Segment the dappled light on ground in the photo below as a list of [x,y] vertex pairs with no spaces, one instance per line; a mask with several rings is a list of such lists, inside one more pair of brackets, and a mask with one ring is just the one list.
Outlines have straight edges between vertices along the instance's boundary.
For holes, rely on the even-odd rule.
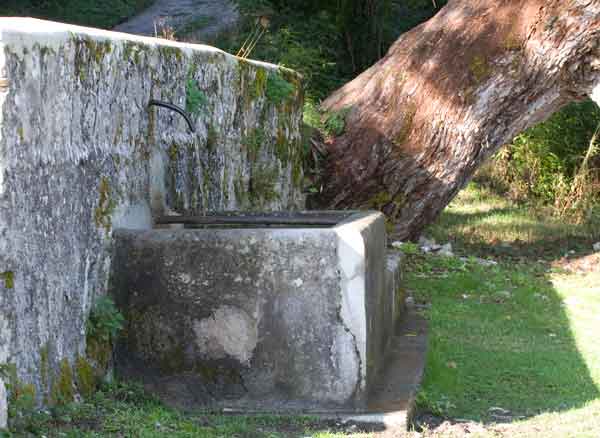
[[[475,432],[476,436],[597,437],[600,431],[600,345],[597,341],[600,330],[600,273],[592,246],[599,239],[597,231],[589,227],[565,224],[493,196],[474,186],[469,186],[428,231],[440,243],[451,241],[460,257],[449,258],[422,254],[417,251],[409,256],[408,286],[418,301],[431,304],[428,313],[431,324],[428,362],[423,389],[418,397],[424,436],[461,436]],[[469,257],[473,255],[491,257],[497,261],[498,265],[484,266]],[[582,262],[587,269],[569,270],[572,266],[581,267]]]
[[578,225],[570,224],[553,217],[550,211],[517,205],[486,190],[470,184],[446,210],[438,222],[430,227],[429,232],[439,241],[451,241],[458,248],[470,254],[503,257],[552,260],[556,260],[566,256],[573,257],[590,255],[593,251],[592,246],[593,242],[600,241],[600,228],[599,224]]
[[[524,266],[501,265],[488,267],[452,259],[443,260],[434,256],[427,256],[416,262],[409,277],[409,285],[418,301],[432,303],[429,312],[431,327],[426,375],[420,403],[438,414],[493,422],[527,418],[546,411],[565,410],[580,406],[599,397],[597,382],[590,374],[588,363],[595,358],[583,356],[577,345],[594,340],[582,338],[584,333],[574,332],[563,305],[562,291],[558,291],[548,280],[543,270]],[[501,407],[500,414],[494,411],[494,407]]]

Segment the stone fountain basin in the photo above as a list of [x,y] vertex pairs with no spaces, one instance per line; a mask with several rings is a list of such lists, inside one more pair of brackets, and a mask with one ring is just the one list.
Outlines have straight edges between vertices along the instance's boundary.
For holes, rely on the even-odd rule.
[[384,218],[379,212],[319,212],[260,215],[236,214],[206,216],[194,218],[163,218],[163,227],[145,231],[115,230],[116,243],[111,284],[112,295],[128,320],[116,354],[116,370],[125,378],[139,380],[170,403],[180,407],[209,409],[291,410],[362,409],[367,406],[369,393],[383,364],[384,353],[402,309],[397,264],[388,262]]

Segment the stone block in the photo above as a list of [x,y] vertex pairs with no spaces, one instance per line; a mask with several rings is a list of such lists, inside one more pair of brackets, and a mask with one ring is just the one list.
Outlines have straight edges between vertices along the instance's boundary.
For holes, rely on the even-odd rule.
[[275,410],[363,409],[367,404],[369,388],[381,367],[393,324],[395,296],[388,288],[395,279],[395,270],[388,270],[384,218],[380,213],[320,213],[308,215],[336,218],[334,226],[261,227],[257,228],[158,229],[147,231],[118,230],[111,289],[127,320],[127,327],[118,349],[117,372],[126,377],[138,379],[176,405],[187,408],[219,408]]

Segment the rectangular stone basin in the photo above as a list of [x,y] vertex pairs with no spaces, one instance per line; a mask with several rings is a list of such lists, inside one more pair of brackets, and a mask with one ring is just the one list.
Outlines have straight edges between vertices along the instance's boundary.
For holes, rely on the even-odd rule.
[[111,284],[112,292],[127,321],[116,355],[116,371],[125,378],[139,380],[169,403],[183,408],[218,409],[223,408],[274,411],[315,411],[333,409],[361,410],[367,407],[369,393],[382,366],[386,347],[401,309],[396,268],[388,264],[384,218],[379,212],[311,212],[261,215],[233,214],[185,218],[166,217],[158,221],[165,227],[145,231],[115,230],[116,243]]

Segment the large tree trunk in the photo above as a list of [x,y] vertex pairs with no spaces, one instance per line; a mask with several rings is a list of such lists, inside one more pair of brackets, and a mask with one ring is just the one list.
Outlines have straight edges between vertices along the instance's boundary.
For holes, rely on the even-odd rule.
[[329,112],[349,109],[344,133],[326,142],[327,154],[323,203],[330,207],[369,207],[382,209],[395,223],[394,237],[400,239],[415,238],[429,222],[434,220],[486,159],[521,131],[543,120],[569,102],[591,96],[595,87],[600,83],[600,0],[452,0],[428,22],[403,35],[391,48],[385,57],[354,80],[332,94],[322,105]]

